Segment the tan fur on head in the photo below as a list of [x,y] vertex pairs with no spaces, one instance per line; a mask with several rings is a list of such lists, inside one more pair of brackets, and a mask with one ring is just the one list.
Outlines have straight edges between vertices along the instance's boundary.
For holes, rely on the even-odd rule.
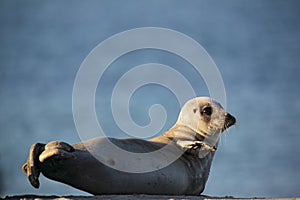
[[224,128],[225,119],[226,113],[220,104],[208,97],[198,97],[188,101],[182,108],[176,123],[177,126],[183,126],[188,128],[203,137],[207,137],[216,133],[221,133]]
[[168,138],[172,139],[179,147],[190,152],[195,150],[194,154],[197,154],[201,158],[207,155],[210,151],[213,152],[216,150],[220,137],[221,133],[235,123],[235,118],[231,115],[224,111],[223,107],[216,101],[208,97],[198,97],[193,99],[192,99],[185,103],[181,110],[177,121],[175,125],[168,131],[163,135]]

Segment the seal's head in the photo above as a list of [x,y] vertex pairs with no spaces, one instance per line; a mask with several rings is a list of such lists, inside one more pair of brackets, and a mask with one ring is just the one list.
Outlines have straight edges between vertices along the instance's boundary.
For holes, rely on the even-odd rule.
[[235,124],[236,120],[233,116],[226,112],[224,110],[221,104],[212,99],[208,97],[199,97],[192,99],[185,103],[185,104],[182,108],[180,113],[176,125],[183,126],[191,130],[199,136],[204,137],[202,138],[212,137],[217,134],[218,135],[231,126]]

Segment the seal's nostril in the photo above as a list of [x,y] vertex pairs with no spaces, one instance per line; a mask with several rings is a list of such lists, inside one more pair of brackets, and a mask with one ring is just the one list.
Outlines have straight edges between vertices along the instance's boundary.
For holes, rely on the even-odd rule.
[[235,116],[234,118],[231,114],[227,113],[225,115],[225,127],[228,128],[236,123],[236,121]]

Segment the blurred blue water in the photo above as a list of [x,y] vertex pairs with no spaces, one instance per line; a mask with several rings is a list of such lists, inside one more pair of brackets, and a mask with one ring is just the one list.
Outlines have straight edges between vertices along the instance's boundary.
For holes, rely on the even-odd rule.
[[[300,2],[295,0],[280,0],[174,1],[140,1],[136,0],[120,1],[89,1],[81,2],[77,0],[28,1],[2,0],[0,6],[0,130],[1,137],[0,160],[1,195],[8,195],[29,193],[40,194],[86,194],[79,191],[41,177],[41,187],[38,191],[31,187],[20,169],[26,158],[30,145],[37,141],[45,142],[58,139],[73,143],[80,141],[76,132],[72,116],[72,87],[79,66],[88,53],[100,42],[112,35],[135,27],[154,26],[170,28],[187,34],[204,46],[218,66],[226,86],[228,111],[237,117],[238,121],[236,128],[231,128],[223,137],[214,161],[209,179],[204,194],[213,196],[226,195],[245,197],[253,196],[274,197],[300,197],[300,174],[299,170],[300,160],[300,150],[297,146],[300,140],[300,104],[299,100],[300,72]],[[143,51],[126,55],[115,62],[97,92],[97,110],[99,120],[114,137],[120,136],[118,129],[113,123],[111,114],[107,108],[110,92],[116,78],[120,76],[124,70],[136,65],[151,62],[163,63],[179,68],[194,80],[200,80],[188,70],[190,66],[182,60],[173,55],[155,51]],[[132,105],[133,118],[140,124],[148,124],[146,110],[154,103],[160,103],[166,106],[169,117],[164,130],[171,126],[176,119],[179,108],[174,96],[164,88],[153,86],[145,86],[133,96]],[[204,82],[199,82],[198,95],[208,95]]]

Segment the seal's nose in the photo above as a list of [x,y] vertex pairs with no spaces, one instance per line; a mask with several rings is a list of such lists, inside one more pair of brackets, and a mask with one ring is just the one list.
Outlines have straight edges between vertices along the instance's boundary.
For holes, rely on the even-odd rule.
[[227,113],[225,115],[225,121],[224,128],[226,129],[235,124],[236,122],[235,116],[234,118],[231,114]]

